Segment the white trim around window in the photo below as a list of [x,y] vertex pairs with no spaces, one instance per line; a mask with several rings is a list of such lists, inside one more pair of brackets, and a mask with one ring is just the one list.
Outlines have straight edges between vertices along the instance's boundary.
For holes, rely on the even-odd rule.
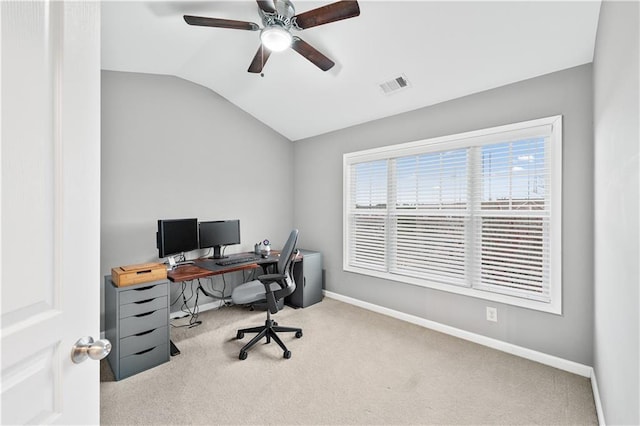
[[469,132],[345,154],[343,158],[343,270],[561,315],[562,313],[562,228],[562,116],[545,118]]

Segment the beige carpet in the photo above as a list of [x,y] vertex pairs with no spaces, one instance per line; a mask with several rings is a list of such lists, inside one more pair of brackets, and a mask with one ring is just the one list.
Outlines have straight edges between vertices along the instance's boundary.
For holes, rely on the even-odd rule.
[[377,424],[598,424],[589,379],[562,371],[333,300],[326,298],[322,302],[304,309],[287,308],[274,316],[280,324],[304,328],[304,335],[300,340],[288,333],[282,338],[293,354],[287,361],[276,343],[255,346],[243,362],[238,359],[239,348],[251,338],[235,340],[236,329],[262,324],[265,312],[251,312],[238,307],[226,307],[200,314],[203,325],[191,329],[172,328],[172,338],[182,352],[167,363],[116,383],[106,361],[101,363],[101,424],[108,424]]

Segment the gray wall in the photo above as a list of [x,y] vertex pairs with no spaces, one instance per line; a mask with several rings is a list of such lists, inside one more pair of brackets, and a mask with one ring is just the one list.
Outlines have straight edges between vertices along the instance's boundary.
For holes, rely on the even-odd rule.
[[639,110],[639,6],[638,2],[616,2],[604,1],[601,7],[594,62],[595,202],[595,334],[594,365],[605,418],[608,424],[640,424],[640,364],[639,289],[640,234],[639,227],[639,157],[640,153]]
[[[528,348],[592,366],[593,332],[593,182],[592,68],[589,64],[536,78],[425,108],[300,141],[294,143],[295,187],[294,223],[300,228],[302,246],[323,252],[327,290]],[[347,272],[342,271],[342,153],[468,131],[544,117],[562,114],[564,131],[563,224],[563,315],[559,316]],[[485,306],[498,306],[498,323],[491,323],[485,320]],[[412,96],[408,91],[395,96]]]
[[[102,71],[101,272],[106,275],[116,266],[158,261],[155,237],[158,219],[196,217],[202,220],[240,219],[242,244],[228,247],[227,253],[252,250],[255,243],[269,237],[275,249],[283,245],[293,225],[291,204],[293,147],[290,141],[250,116],[207,88],[170,76]],[[221,279],[212,284],[221,289]],[[211,301],[201,298],[200,304]]]

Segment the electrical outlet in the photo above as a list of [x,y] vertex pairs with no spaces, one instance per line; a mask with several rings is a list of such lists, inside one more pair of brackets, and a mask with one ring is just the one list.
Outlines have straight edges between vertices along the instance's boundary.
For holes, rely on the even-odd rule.
[[489,321],[496,322],[498,321],[497,316],[497,308],[493,307],[488,307],[487,305],[486,310],[486,319]]

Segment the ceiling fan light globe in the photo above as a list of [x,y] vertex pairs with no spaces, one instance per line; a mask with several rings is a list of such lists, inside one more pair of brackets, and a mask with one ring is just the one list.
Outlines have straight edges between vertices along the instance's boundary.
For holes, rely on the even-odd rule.
[[260,36],[262,44],[268,49],[273,52],[280,52],[285,50],[291,46],[292,41],[292,37],[290,33],[285,29],[278,26],[272,26],[263,29]]

